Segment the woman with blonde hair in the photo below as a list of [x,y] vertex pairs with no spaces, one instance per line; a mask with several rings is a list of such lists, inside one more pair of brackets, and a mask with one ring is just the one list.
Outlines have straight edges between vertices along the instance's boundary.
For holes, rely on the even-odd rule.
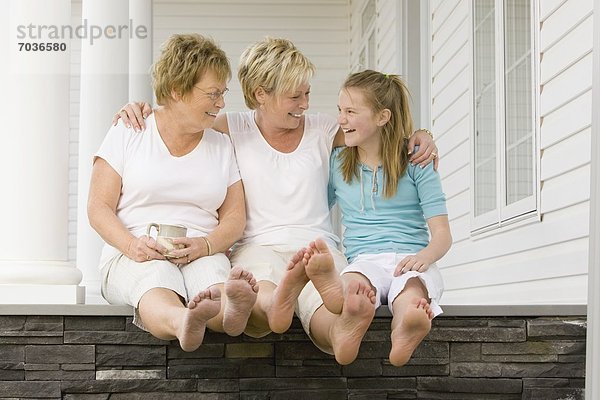
[[[242,234],[245,224],[244,192],[230,139],[211,129],[219,112],[223,108],[227,82],[231,75],[230,65],[224,53],[214,42],[199,35],[174,35],[165,44],[152,72],[154,90],[159,106],[147,120],[144,134],[137,134],[120,123],[110,129],[94,159],[88,207],[89,222],[106,243],[103,250],[100,263],[103,296],[110,304],[128,304],[135,308],[134,323],[160,339],[178,339],[183,351],[194,351],[202,342],[206,327],[233,335],[239,335],[245,327],[256,297],[257,286],[252,274],[238,267],[233,269],[224,253]],[[173,239],[172,243],[176,248],[170,251],[146,234],[147,227],[153,223],[184,226],[188,236]]]

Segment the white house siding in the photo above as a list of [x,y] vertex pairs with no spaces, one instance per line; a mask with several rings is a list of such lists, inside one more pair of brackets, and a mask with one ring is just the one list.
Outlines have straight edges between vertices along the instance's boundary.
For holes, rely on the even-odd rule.
[[[349,30],[348,0],[270,0],[250,1],[228,0],[177,0],[153,0],[153,59],[159,57],[161,44],[172,34],[193,32],[212,37],[228,53],[233,69],[233,77],[229,84],[230,91],[226,98],[226,110],[234,111],[246,109],[237,79],[237,64],[243,49],[251,43],[260,40],[266,36],[287,38],[293,41],[311,60],[316,66],[317,72],[312,82],[310,112],[326,112],[336,116],[337,93],[340,85],[349,70],[348,44]],[[74,261],[76,252],[77,162],[78,137],[80,44],[74,42],[72,56],[72,107],[71,130],[69,214],[69,258]],[[73,23],[78,25],[81,17],[81,0],[73,0]]]
[[538,76],[539,86],[538,102],[541,119],[539,124],[540,176],[541,187],[539,204],[542,218],[533,222],[508,226],[477,236],[471,235],[470,206],[470,155],[472,120],[471,0],[440,0],[431,2],[432,97],[431,102],[432,127],[442,157],[440,171],[448,201],[449,214],[454,240],[453,248],[440,263],[446,286],[443,304],[475,304],[586,303],[587,291],[590,158],[592,58],[592,0],[540,1],[539,64]]
[[287,38],[291,40],[310,58],[317,68],[317,72],[312,82],[311,93],[311,111],[337,113],[337,94],[339,86],[347,73],[349,65],[348,55],[348,33],[349,25],[347,0],[307,0],[300,2],[293,0],[264,0],[258,1],[216,0],[211,1],[183,0],[176,1],[154,0],[154,58],[159,54],[160,46],[172,33],[194,32],[209,36],[215,39],[227,53],[234,68],[234,77],[229,85],[231,91],[226,98],[228,110],[241,110],[245,109],[237,78],[237,63],[242,52],[250,43],[260,40],[266,36]]

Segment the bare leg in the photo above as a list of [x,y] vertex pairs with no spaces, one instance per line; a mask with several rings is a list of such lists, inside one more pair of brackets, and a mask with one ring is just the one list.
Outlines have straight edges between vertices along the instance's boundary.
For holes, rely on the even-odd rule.
[[396,298],[393,302],[393,313],[391,339],[392,343],[392,348],[389,357],[390,363],[396,366],[402,366],[408,362],[414,351],[431,329],[431,321],[433,317],[433,313],[430,309],[429,303],[427,299],[427,291],[421,282],[418,278],[410,278],[404,289]]
[[252,274],[238,266],[232,268],[229,277],[224,286],[225,300],[223,315],[223,328],[224,332],[232,336],[238,336],[243,332],[246,326],[251,312],[257,298],[258,286]]
[[271,281],[261,281],[257,283],[258,288],[258,293],[256,301],[251,311],[250,317],[249,317],[245,333],[254,336],[248,330],[255,332],[270,332],[270,329],[267,316],[267,311],[270,307],[272,302],[273,292],[276,287]]
[[305,249],[301,249],[293,256],[288,264],[286,272],[278,287],[273,291],[272,304],[267,314],[269,325],[272,331],[278,333],[283,333],[290,327],[294,314],[296,301],[305,286],[309,280],[306,274],[304,255]]
[[344,301],[344,287],[338,271],[335,267],[334,259],[325,241],[320,238],[309,244],[309,250],[305,253],[304,258],[307,263],[306,272],[307,276],[314,284],[328,310],[335,314],[341,314]]
[[220,291],[216,288],[212,288],[199,292],[185,307],[180,297],[173,291],[161,288],[155,288],[144,294],[139,304],[139,312],[143,323],[150,333],[161,339],[170,340],[177,338],[183,351],[195,351],[202,343],[206,327],[206,322],[218,314],[220,309]]
[[338,363],[345,365],[351,363],[356,359],[362,338],[368,329],[375,313],[375,295],[372,289],[363,282],[353,280],[348,285],[345,301],[340,315],[333,314],[324,307],[320,307],[314,314],[310,324],[311,334],[316,343],[323,348],[327,348],[332,350]]

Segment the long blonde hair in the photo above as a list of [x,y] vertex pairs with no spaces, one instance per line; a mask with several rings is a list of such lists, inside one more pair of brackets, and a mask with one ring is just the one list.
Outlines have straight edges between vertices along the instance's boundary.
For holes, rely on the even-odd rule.
[[[388,108],[391,115],[389,120],[380,130],[380,155],[382,159],[385,182],[383,192],[385,198],[393,197],[397,193],[398,182],[405,172],[409,162],[407,142],[413,130],[413,123],[409,105],[410,94],[406,85],[398,75],[390,75],[370,70],[350,74],[342,86],[342,90],[351,88],[358,89],[362,92],[366,104],[376,114]],[[340,170],[346,182],[351,183],[354,176],[358,179],[359,152],[357,147],[346,147],[340,152],[339,157],[341,161]]]

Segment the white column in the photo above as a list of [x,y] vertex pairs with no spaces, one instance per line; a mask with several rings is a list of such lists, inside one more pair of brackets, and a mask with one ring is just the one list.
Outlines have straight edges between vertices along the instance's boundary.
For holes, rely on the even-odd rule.
[[[121,26],[129,26],[128,3],[121,0],[82,0],[82,25],[102,27],[104,33],[101,38],[93,40],[89,37],[82,40],[81,67],[80,112],[78,168],[77,257],[77,265],[82,270],[87,291],[86,303],[104,303],[100,293],[100,277],[98,267],[103,241],[89,225],[87,214],[87,204],[92,165],[93,154],[97,151],[110,125],[110,121],[117,110],[128,101],[128,45],[131,27],[122,30]],[[116,31],[111,31],[110,26],[115,27]]]
[[129,0],[129,18],[137,31],[129,41],[129,101],[145,101],[151,103],[153,102],[153,93],[151,84],[150,71],[152,63],[152,2],[147,0]]
[[[0,150],[0,172],[3,189],[0,200],[0,304],[74,304],[83,302],[84,288],[79,286],[82,274],[68,261],[68,179],[70,40],[49,37],[48,31],[39,31],[37,27],[70,25],[71,0],[51,0],[42,2],[34,0],[11,0],[8,4],[8,14],[3,16],[2,30],[8,30],[8,43],[3,46],[9,59],[4,61],[3,86],[6,90],[0,108],[3,129]],[[27,47],[19,48],[19,43],[44,44],[44,51],[27,51]],[[66,49],[54,48],[50,51],[46,50],[47,43],[65,45]]]
[[600,383],[598,379],[600,372],[600,225],[599,221],[600,215],[600,164],[599,160],[600,154],[600,116],[597,111],[600,107],[600,0],[594,0],[594,7],[593,62],[592,91],[592,118],[591,153],[591,177],[590,210],[589,260],[588,279],[587,328],[586,379],[585,383],[586,399],[600,399]]

